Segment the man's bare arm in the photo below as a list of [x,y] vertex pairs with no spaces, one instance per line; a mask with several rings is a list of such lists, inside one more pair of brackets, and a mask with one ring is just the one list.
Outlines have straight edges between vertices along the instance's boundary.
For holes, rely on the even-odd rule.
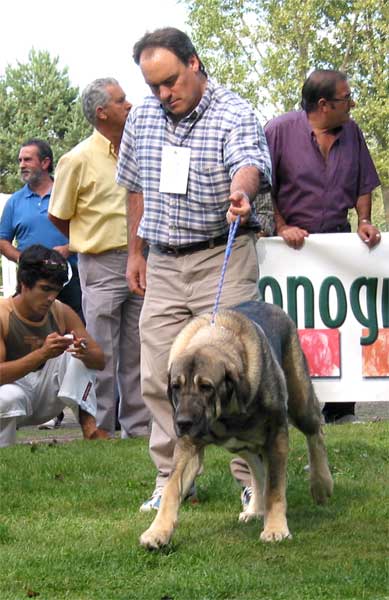
[[128,260],[126,276],[128,284],[130,290],[136,294],[143,296],[146,288],[146,261],[143,254],[145,243],[137,234],[139,224],[143,215],[143,193],[129,192],[128,197],[127,219],[128,227]]
[[[6,351],[4,339],[0,337],[0,385],[12,383],[31,372],[36,370],[49,359],[60,356],[63,352],[68,351],[83,362],[87,368],[102,370],[105,365],[105,360],[103,351],[97,343],[87,332],[81,320],[78,316],[70,307],[63,305],[65,324],[65,333],[71,333],[75,334],[75,339],[73,340],[60,335],[56,332],[49,334],[41,347],[31,352],[22,358],[10,361],[6,361]],[[74,350],[69,348],[74,345]]]
[[358,217],[358,227],[357,232],[362,241],[370,248],[376,246],[381,240],[380,232],[371,222],[371,193],[360,195],[355,206]]
[[4,255],[7,259],[14,262],[18,262],[21,253],[18,249],[14,247],[12,243],[7,240],[1,238],[0,243],[0,254]]
[[253,201],[258,193],[260,184],[260,171],[255,167],[253,166],[241,167],[238,171],[237,171],[232,179],[230,189],[231,194],[240,191],[246,194],[251,202]]
[[59,219],[50,213],[48,213],[48,217],[51,222],[55,225],[60,232],[68,238],[69,238],[69,225],[70,221],[68,220]]
[[6,355],[4,340],[0,337],[0,385],[12,383],[31,372],[37,369],[50,358],[53,358],[63,353],[72,342],[55,332],[46,337],[44,344],[38,349],[31,352],[22,358],[10,361],[5,361]]
[[248,166],[247,167],[243,167],[236,172],[231,182],[229,199],[231,203],[227,213],[227,221],[230,222],[234,221],[240,215],[242,225],[245,224],[249,219],[251,212],[251,204],[254,200],[259,190],[260,182],[260,172],[255,166]]

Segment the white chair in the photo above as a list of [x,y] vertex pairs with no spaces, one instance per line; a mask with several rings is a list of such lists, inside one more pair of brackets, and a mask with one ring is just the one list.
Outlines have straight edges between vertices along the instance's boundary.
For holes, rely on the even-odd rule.
[[[13,295],[16,289],[16,265],[13,261],[9,261],[5,256],[1,256],[2,283],[2,286],[0,286],[0,294],[6,297]],[[6,194],[0,193],[0,217],[5,204],[10,195]]]

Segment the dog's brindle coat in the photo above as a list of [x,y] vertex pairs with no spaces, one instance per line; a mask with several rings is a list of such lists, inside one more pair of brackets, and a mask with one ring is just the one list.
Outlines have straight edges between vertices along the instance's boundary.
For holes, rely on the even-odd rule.
[[264,515],[264,528],[260,536],[263,541],[279,541],[290,536],[286,516],[286,471],[288,447],[288,417],[306,436],[309,455],[311,493],[317,503],[324,503],[332,493],[333,485],[320,423],[320,407],[315,395],[294,323],[280,307],[262,302],[248,302],[229,310],[219,311],[213,327],[210,315],[202,315],[191,321],[177,337],[170,352],[168,393],[174,408],[174,422],[178,439],[175,450],[173,471],[163,491],[160,508],[151,526],[142,535],[139,542],[147,548],[156,549],[169,543],[177,522],[179,508],[201,466],[204,448],[207,444],[214,443],[236,453],[247,461],[251,472],[253,492],[248,508],[240,514],[240,521],[247,521]]

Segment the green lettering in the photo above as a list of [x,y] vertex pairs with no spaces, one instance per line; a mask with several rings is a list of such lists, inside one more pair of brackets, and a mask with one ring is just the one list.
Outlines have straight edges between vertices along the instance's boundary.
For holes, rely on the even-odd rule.
[[[324,279],[320,288],[319,295],[319,309],[322,321],[325,326],[329,328],[338,328],[344,323],[347,313],[347,300],[345,291],[342,282],[337,277],[331,276]],[[330,312],[330,306],[329,297],[331,286],[335,290],[337,301],[337,311],[336,316],[332,319]]]
[[269,287],[272,293],[273,300],[272,303],[277,305],[281,308],[283,308],[283,301],[281,288],[277,280],[270,276],[267,276],[259,279],[258,287],[261,299],[268,302],[265,296],[267,287]]
[[307,277],[301,276],[299,277],[287,277],[287,297],[288,313],[298,327],[297,298],[297,291],[300,286],[303,288],[304,294],[304,328],[314,328],[314,289],[310,280]]
[[[359,323],[369,328],[369,333],[367,337],[361,337],[360,342],[362,346],[372,344],[377,339],[378,333],[378,328],[376,306],[377,290],[378,278],[372,278],[360,277],[353,282],[350,289],[350,304],[355,317]],[[362,287],[366,287],[366,300],[367,316],[363,313],[360,302],[360,292]]]
[[389,279],[385,278],[383,279],[382,296],[381,308],[382,310],[382,323],[384,328],[389,328]]

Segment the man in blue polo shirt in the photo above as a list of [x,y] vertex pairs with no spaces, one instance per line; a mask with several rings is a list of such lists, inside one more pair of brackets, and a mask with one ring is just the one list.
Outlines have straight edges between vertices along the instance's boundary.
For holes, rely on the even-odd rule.
[[[33,244],[42,244],[49,248],[54,248],[71,264],[73,273],[71,281],[60,294],[60,300],[75,310],[82,319],[81,296],[77,266],[77,255],[69,253],[68,240],[48,219],[47,214],[51,191],[53,184],[52,174],[53,168],[53,154],[51,148],[46,142],[35,138],[27,141],[22,145],[19,154],[19,161],[21,178],[25,185],[11,196],[6,203],[0,221],[0,252],[10,260],[17,262],[22,251]],[[15,239],[17,246],[12,245]]]
[[[77,255],[69,252],[68,240],[49,220],[47,215],[50,196],[53,185],[53,154],[50,146],[42,140],[33,137],[22,144],[19,154],[19,162],[21,179],[26,185],[11,196],[6,203],[0,221],[0,253],[10,260],[17,262],[22,251],[34,244],[42,244],[47,247],[55,249],[70,263],[73,274],[71,279],[58,296],[59,300],[68,305],[83,319],[81,304],[81,291],[77,266]],[[16,247],[12,244],[16,241]],[[57,420],[56,425],[61,423]]]

